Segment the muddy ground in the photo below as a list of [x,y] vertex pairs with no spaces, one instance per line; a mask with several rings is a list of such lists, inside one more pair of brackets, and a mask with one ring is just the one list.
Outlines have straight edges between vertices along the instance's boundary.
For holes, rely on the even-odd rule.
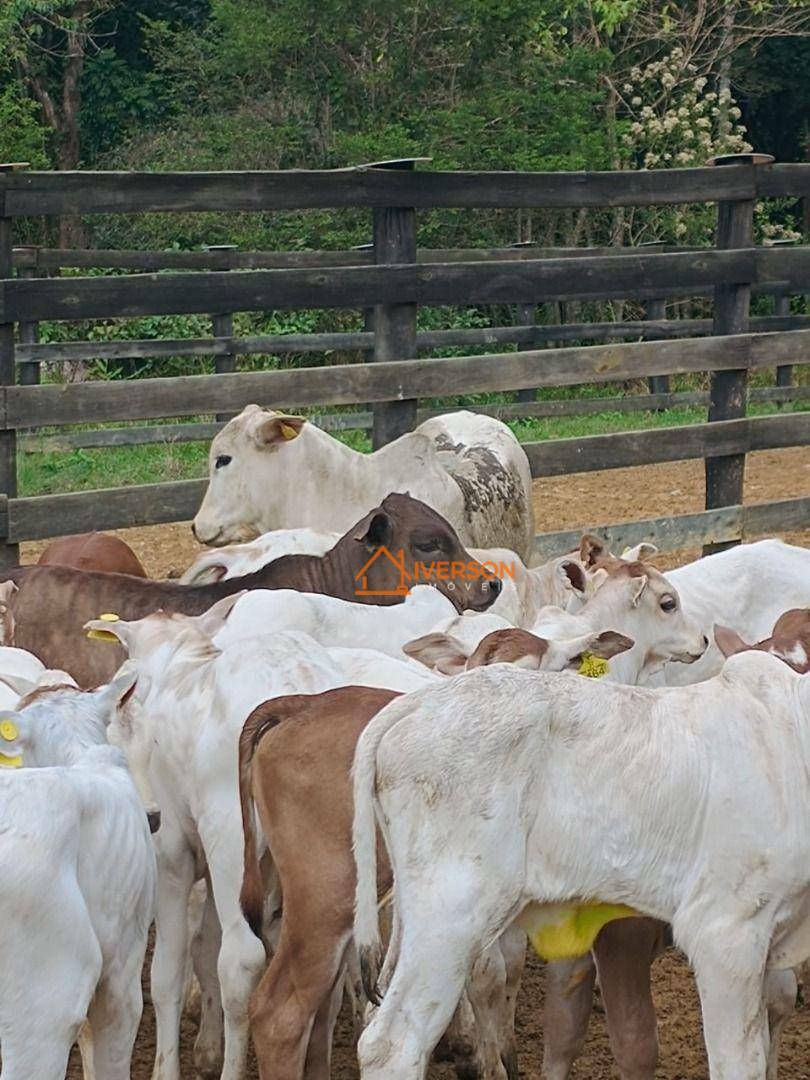
[[[597,523],[696,512],[703,506],[703,464],[696,461],[574,475],[535,481],[534,490],[538,532],[592,526]],[[705,1080],[707,1074],[698,1003],[692,976],[684,959],[672,950],[655,964],[654,981],[661,1049],[657,1076],[664,1080]],[[761,502],[810,494],[810,448],[754,453],[747,458],[745,502]],[[191,562],[199,549],[186,524],[123,530],[119,534],[131,544],[149,572],[157,577],[178,574]],[[543,964],[532,958],[524,978],[518,1012],[520,1075],[528,1080],[539,1080],[542,1049]],[[801,1007],[786,1029],[780,1061],[780,1080],[810,1080],[810,1008]],[[572,1076],[579,1080],[614,1080],[619,1074],[613,1067],[602,1013],[594,1008],[588,1042]],[[132,1070],[132,1080],[149,1080],[154,1058],[154,1018],[148,996]],[[340,1023],[332,1074],[335,1080],[351,1080],[358,1075],[348,1021],[345,1014]],[[190,1021],[183,1022],[183,1080],[195,1077],[191,1056],[194,1028]],[[698,552],[682,552],[659,560],[662,567],[677,565],[696,556]],[[810,547],[810,530],[784,535],[789,541]],[[453,1075],[448,1066],[430,1068],[430,1080],[443,1080]],[[25,561],[34,560],[44,544],[26,544],[22,550]],[[74,1080],[82,1076],[75,1060],[68,1075]],[[258,1075],[251,1064],[250,1080]]]

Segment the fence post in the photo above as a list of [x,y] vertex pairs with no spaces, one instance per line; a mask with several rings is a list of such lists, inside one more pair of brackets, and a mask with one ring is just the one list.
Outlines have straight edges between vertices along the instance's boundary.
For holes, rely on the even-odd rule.
[[[790,293],[780,293],[774,297],[774,315],[778,317],[788,317],[790,313]],[[776,387],[790,387],[793,382],[793,365],[782,365],[776,367]],[[790,239],[773,241],[770,246],[779,248],[795,246],[796,241]]]
[[[519,303],[517,307],[517,325],[532,327],[536,324],[536,306],[532,303]],[[517,402],[534,402],[536,398],[536,389],[532,388],[517,390],[516,398]],[[529,351],[535,348],[534,342],[530,341],[525,343],[518,343],[517,351]]]
[[[374,263],[379,264],[416,263],[416,213],[414,207],[374,207],[373,215]],[[412,303],[376,305],[374,313],[374,362],[416,358],[417,305]],[[417,412],[417,399],[409,399],[395,402],[373,403],[372,447],[376,450],[416,427]],[[405,159],[397,161],[374,163],[363,168],[413,169],[416,161],[425,159]]]
[[[212,335],[216,338],[233,338],[233,312],[215,313],[211,315]],[[236,368],[236,353],[231,353],[217,354],[214,358],[214,366],[216,374],[234,372]],[[207,250],[212,252],[219,251],[226,252],[236,250],[236,245],[225,244],[221,245],[209,245]],[[234,414],[216,414],[215,419],[219,422],[227,422]]]
[[[4,493],[10,501],[17,493],[16,458],[16,430],[0,430],[0,493]],[[5,386],[16,384],[14,324],[4,321],[0,326],[0,385]],[[12,234],[12,218],[5,216],[4,194],[0,190],[0,280],[12,279],[13,273]],[[6,524],[5,534],[0,545],[0,569],[15,566],[19,564],[19,545],[7,542],[8,524]],[[25,166],[0,164],[0,172],[9,172]]]
[[[18,382],[23,385],[37,385],[41,382],[40,363],[35,361],[18,364]],[[39,325],[38,321],[20,321],[19,326],[19,340],[21,344],[36,344],[40,341]],[[26,247],[13,250],[28,253],[33,257],[34,265],[30,266],[25,265],[18,269],[18,277],[25,279],[32,279],[38,275],[38,247]]]
[[[659,321],[666,319],[666,301],[662,298],[652,298],[647,301],[645,312],[645,321]],[[670,392],[670,375],[658,375],[648,377],[648,386],[650,394],[664,394]],[[644,340],[655,340],[653,336]]]
[[[745,453],[705,459],[705,506],[707,510],[725,506],[741,505],[743,501]],[[746,412],[747,369],[711,372],[708,422],[744,417]],[[716,248],[721,249],[750,248],[753,244],[754,197],[747,199],[719,201],[717,205]],[[713,335],[730,335],[748,332],[751,285],[747,284],[715,285],[714,298]],[[775,160],[769,155],[748,153],[724,155],[713,159],[711,163],[718,167],[730,164],[766,164]],[[738,540],[704,546],[703,553],[708,554],[736,545]]]

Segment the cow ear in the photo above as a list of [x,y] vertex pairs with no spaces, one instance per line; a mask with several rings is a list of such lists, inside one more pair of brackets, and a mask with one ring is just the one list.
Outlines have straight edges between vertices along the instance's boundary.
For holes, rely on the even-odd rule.
[[353,535],[354,539],[364,543],[370,547],[378,547],[389,544],[392,533],[391,519],[385,511],[375,510],[359,523]]
[[721,625],[715,624],[714,629],[714,639],[717,646],[725,658],[727,658],[740,652],[746,651],[752,648],[737,632],[727,627]]
[[93,692],[100,712],[105,725],[110,725],[115,709],[126,703],[134,691],[139,676],[135,663],[125,662],[110,683]]
[[461,642],[451,635],[437,632],[431,632],[407,643],[401,648],[405,655],[423,664],[430,669],[434,669],[446,674],[456,674],[464,670],[469,655]]
[[657,546],[651,543],[646,542],[642,542],[634,546],[625,548],[620,557],[624,561],[630,562],[643,561],[652,557],[658,552]]
[[635,608],[639,605],[644,592],[649,582],[648,576],[646,574],[639,577],[630,579],[630,598],[631,606]]
[[282,444],[298,437],[307,419],[303,417],[280,414],[273,414],[260,421],[254,428],[253,435],[255,442],[262,448]]
[[132,627],[130,623],[120,620],[115,616],[102,617],[100,619],[87,621],[82,628],[88,631],[87,638],[103,641],[117,641],[127,649],[130,640]]
[[227,566],[221,563],[208,563],[197,568],[193,565],[186,570],[179,579],[179,583],[183,585],[191,585],[195,586],[213,584],[223,579],[227,573]]
[[578,563],[571,560],[567,560],[558,565],[557,572],[560,577],[565,588],[570,590],[580,597],[584,597],[587,586],[587,581],[585,572],[582,566]]
[[587,651],[600,658],[607,659],[631,649],[635,643],[633,639],[616,631],[608,630],[598,634],[588,647]]
[[603,541],[595,535],[586,533],[581,537],[579,548],[579,557],[583,565],[587,568],[592,567],[598,559],[608,554],[606,547]]
[[222,629],[238,600],[247,594],[247,590],[242,590],[218,601],[202,614],[195,617],[195,623],[198,630],[207,637],[212,638]]

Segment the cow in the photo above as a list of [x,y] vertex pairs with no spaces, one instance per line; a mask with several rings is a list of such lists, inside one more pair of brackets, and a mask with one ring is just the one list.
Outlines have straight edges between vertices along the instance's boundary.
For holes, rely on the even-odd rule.
[[154,904],[155,862],[147,820],[121,752],[107,744],[105,727],[117,702],[131,690],[132,678],[125,675],[91,694],[71,687],[40,688],[23,699],[17,711],[0,712],[0,782],[2,882],[0,1025],[4,1076],[12,1080],[50,1080],[65,1075],[70,1051],[87,1019],[93,1039],[81,1041],[88,1073],[107,1080],[126,1080],[142,1010],[141,975]]
[[531,552],[534,533],[530,467],[524,451],[508,427],[494,418],[462,411],[433,418],[370,455],[355,451],[304,419],[249,405],[213,438],[209,456],[209,487],[192,525],[196,538],[205,545],[216,546],[249,540],[271,529],[305,526],[321,531],[345,531],[393,488],[402,487],[434,508],[450,522],[465,545],[508,548],[527,560]]
[[203,551],[178,579],[183,585],[201,585],[254,572],[274,560],[288,554],[299,554],[324,555],[342,538],[339,532],[320,532],[307,528],[276,529],[263,534],[251,541]]
[[128,653],[127,665],[138,676],[133,693],[111,726],[110,738],[124,749],[145,801],[160,810],[160,828],[155,837],[158,867],[155,950],[152,967],[152,997],[156,1013],[157,1043],[154,1080],[179,1080],[179,1030],[188,948],[187,906],[193,883],[204,876],[217,909],[206,938],[209,945],[218,920],[221,927],[221,945],[203,948],[208,971],[197,970],[204,1001],[221,1001],[224,1012],[224,1065],[218,1024],[203,1023],[195,1048],[195,1065],[205,1075],[222,1069],[222,1080],[239,1080],[244,1072],[248,1041],[247,1012],[249,996],[264,967],[265,953],[243,920],[238,900],[242,872],[237,773],[237,744],[244,718],[257,704],[278,693],[319,691],[342,684],[342,673],[323,648],[303,633],[281,630],[219,649],[213,639],[225,623],[236,598],[227,596],[199,617],[157,612],[137,621],[91,621],[88,630],[116,636]]
[[[262,1079],[299,1080],[305,1075],[328,1076],[332,1031],[339,1006],[351,934],[354,880],[350,841],[352,814],[350,770],[358,735],[377,712],[398,695],[396,689],[369,688],[366,684],[309,695],[279,696],[256,707],[245,723],[239,744],[239,778],[245,853],[241,903],[246,918],[258,937],[262,934],[266,895],[258,861],[260,851],[253,811],[254,798],[280,888],[281,921],[277,949],[251,1001],[252,1032]],[[608,657],[633,645],[628,638],[608,633],[554,648],[536,638],[523,644],[550,671],[578,664],[585,649]],[[513,628],[488,636],[471,663],[502,663],[516,658],[514,635],[532,636]],[[381,861],[381,890],[391,882]]]
[[39,659],[31,653],[21,649],[7,646],[0,646],[0,709],[14,709],[21,698],[40,686],[59,685],[76,685],[71,677],[64,671],[46,669]]
[[124,660],[123,651],[113,646],[105,650],[83,638],[81,627],[101,614],[115,614],[126,620],[136,620],[158,609],[198,615],[222,598],[249,589],[292,589],[335,596],[355,602],[382,605],[402,603],[419,566],[460,564],[469,574],[462,583],[436,576],[435,589],[449,597],[456,610],[483,610],[492,603],[501,587],[466,553],[452,527],[430,507],[404,494],[391,494],[346,533],[336,546],[324,556],[289,555],[275,561],[253,575],[196,587],[167,582],[136,579],[127,575],[84,572],[65,567],[23,567],[2,572],[5,580],[18,586],[7,602],[14,622],[14,644],[32,651],[49,667],[67,670],[81,686],[92,686],[108,680]]
[[[810,683],[773,655],[750,651],[730,658],[719,676],[687,688],[646,689],[498,666],[480,669],[391,702],[363,731],[355,753],[353,842],[358,872],[354,934],[366,991],[378,1001],[377,850],[375,820],[382,820],[394,877],[399,935],[393,973],[381,1005],[359,1043],[362,1080],[402,1080],[424,1076],[427,1058],[452,1015],[474,958],[516,920],[545,949],[571,924],[582,906],[599,902],[668,922],[697,975],[712,1080],[764,1080],[769,1040],[763,998],[764,972],[793,967],[810,956],[810,794],[805,777],[810,764]],[[582,952],[600,923],[594,920],[590,934],[564,946]]]
[[92,532],[60,538],[49,543],[39,558],[37,565],[55,565],[71,567],[82,570],[93,570],[111,573],[126,574],[141,578],[148,578],[147,573],[131,548],[117,536],[101,532]]

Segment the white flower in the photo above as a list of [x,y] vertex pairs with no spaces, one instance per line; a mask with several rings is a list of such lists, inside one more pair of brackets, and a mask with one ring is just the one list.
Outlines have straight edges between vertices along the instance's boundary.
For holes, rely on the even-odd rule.
[[654,115],[653,110],[650,106],[645,106],[641,111],[640,115],[642,119],[647,120],[651,119]]
[[731,99],[731,94],[729,88],[724,88],[719,92],[718,100],[722,103],[728,103]]
[[689,110],[685,107],[682,106],[678,109],[677,114],[682,119],[689,117]]
[[728,110],[728,114],[731,118],[736,119],[740,119],[741,115],[741,111],[738,106],[733,106]]
[[642,97],[635,95],[631,100],[631,104],[636,107],[640,106],[642,103]]
[[695,122],[698,128],[707,129],[711,127],[711,123],[708,117],[698,117]]
[[676,81],[675,76],[668,72],[665,72],[662,77],[661,81],[663,86],[668,89],[673,87]]
[[687,230],[687,224],[683,221],[678,221],[674,228],[674,232],[676,237],[680,237],[686,234]]

